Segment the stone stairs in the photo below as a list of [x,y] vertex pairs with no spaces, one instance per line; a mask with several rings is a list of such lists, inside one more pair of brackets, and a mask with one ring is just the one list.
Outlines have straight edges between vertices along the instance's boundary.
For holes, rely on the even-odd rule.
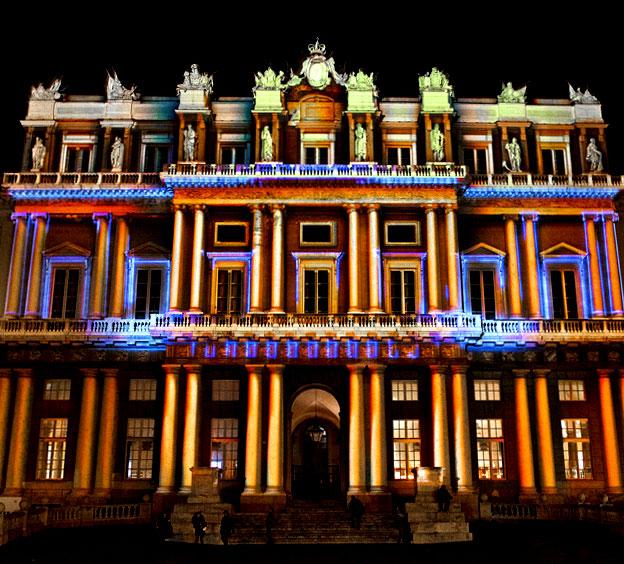
[[193,513],[199,511],[203,512],[207,525],[206,535],[204,538],[204,544],[221,544],[219,529],[222,516],[225,510],[231,511],[231,505],[227,504],[214,502],[204,503],[201,502],[197,503],[188,502],[181,504],[176,504],[170,519],[174,534],[173,540],[177,541],[193,543],[195,538],[191,521]]
[[438,505],[435,501],[431,501],[427,498],[416,496],[416,501],[405,505],[411,530],[413,535],[412,542],[416,544],[425,544],[472,541],[472,534],[469,530],[469,526],[461,509],[460,504],[452,502],[448,512],[438,512]]

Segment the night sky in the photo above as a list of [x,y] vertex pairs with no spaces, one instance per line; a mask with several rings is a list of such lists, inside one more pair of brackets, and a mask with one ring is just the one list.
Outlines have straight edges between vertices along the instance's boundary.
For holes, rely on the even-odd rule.
[[546,15],[544,8],[501,2],[479,14],[477,8],[447,9],[445,16],[427,13],[414,3],[393,12],[385,2],[373,9],[345,10],[343,15],[327,4],[300,4],[315,15],[307,17],[298,9],[271,6],[264,15],[252,14],[240,3],[232,5],[230,13],[203,8],[196,11],[173,6],[168,10],[136,12],[122,6],[103,8],[86,16],[86,3],[61,17],[51,8],[49,13],[38,11],[14,22],[25,34],[17,41],[5,33],[11,22],[5,18],[5,32],[0,39],[3,79],[0,123],[3,149],[0,156],[0,171],[18,170],[24,137],[19,122],[25,115],[31,85],[43,82],[47,87],[54,78],[61,75],[66,94],[105,94],[106,68],[115,69],[125,87],[136,83],[144,96],[175,96],[175,87],[191,63],[198,63],[201,71],[214,74],[215,96],[250,96],[254,73],[270,65],[276,70],[299,72],[309,44],[318,36],[336,62],[337,70],[374,72],[381,97],[418,96],[417,76],[436,66],[447,73],[458,97],[494,97],[500,92],[502,81],[512,81],[516,89],[526,84],[528,98],[568,98],[568,81],[584,90],[586,86],[602,102],[609,146],[610,173],[624,174],[624,90],[621,86],[622,33],[617,17],[599,7],[572,8],[570,4]]

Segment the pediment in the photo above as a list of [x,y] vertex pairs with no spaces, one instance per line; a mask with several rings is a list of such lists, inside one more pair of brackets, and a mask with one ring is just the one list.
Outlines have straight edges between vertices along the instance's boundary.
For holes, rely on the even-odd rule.
[[561,242],[539,253],[541,257],[556,256],[568,256],[572,255],[579,256],[585,256],[588,254],[586,252],[573,246],[563,242]]
[[91,256],[91,252],[88,250],[73,243],[69,242],[63,242],[48,249],[43,252],[44,256],[78,256],[87,257]]
[[484,256],[502,257],[507,256],[505,252],[492,246],[482,242],[475,245],[461,252],[462,256],[469,256],[473,255]]
[[170,253],[167,249],[150,241],[139,245],[129,250],[127,254],[130,257],[169,257]]

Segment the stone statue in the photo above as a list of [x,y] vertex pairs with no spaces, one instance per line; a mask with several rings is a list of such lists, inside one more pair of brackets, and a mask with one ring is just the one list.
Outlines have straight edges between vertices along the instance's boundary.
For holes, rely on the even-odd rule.
[[123,159],[124,149],[124,145],[122,142],[120,137],[116,137],[111,149],[110,157],[112,170],[115,171],[121,170]]
[[[320,44],[318,38],[315,44],[309,44],[308,48],[310,55],[303,63],[299,74],[305,76],[310,86],[314,88],[322,90],[330,84],[332,79],[337,84],[344,86],[347,78],[346,75],[338,73],[335,68],[335,62],[333,57],[325,58],[326,47],[324,44]],[[291,78],[289,85],[294,80]]]
[[41,82],[38,86],[32,86],[30,100],[58,100],[62,99],[62,94],[60,91],[61,83],[61,79],[55,79],[52,83],[49,88],[45,88]]
[[599,102],[597,98],[590,93],[587,88],[584,93],[578,87],[575,92],[574,88],[568,83],[569,89],[569,97],[572,102],[582,104],[598,104]]
[[196,133],[191,124],[188,124],[187,128],[184,132],[183,152],[185,161],[194,161],[195,158]]
[[591,137],[586,153],[586,159],[590,164],[590,172],[599,172],[603,171],[602,157],[602,153],[597,147],[595,139]]
[[351,73],[345,84],[345,85],[348,90],[352,90],[373,91],[375,96],[377,96],[377,91],[376,87],[374,83],[374,73],[366,74],[360,69],[357,74],[355,73]]
[[366,161],[367,157],[367,134],[361,123],[358,122],[355,127],[355,131],[354,154],[356,161]]
[[42,141],[41,137],[36,137],[35,143],[32,148],[31,152],[32,158],[32,171],[39,171],[43,168],[46,151],[46,148]]
[[277,75],[270,66],[264,73],[257,72],[255,76],[255,86],[253,89],[254,93],[257,90],[285,90],[288,86],[287,84],[283,84],[284,76],[284,72],[280,71]]
[[193,90],[201,90],[210,95],[213,91],[213,77],[205,73],[201,74],[197,64],[192,64],[190,72],[185,70],[184,75],[183,83],[177,85],[177,92],[178,97],[182,91]]
[[430,141],[432,156],[434,162],[440,162],[444,161],[444,145],[445,141],[443,132],[440,129],[439,124],[435,123],[430,133]]
[[453,97],[453,88],[450,84],[446,74],[435,67],[433,67],[430,73],[419,76],[419,87],[421,92],[426,91],[440,91],[447,92]]
[[518,140],[514,137],[511,142],[509,142],[504,146],[509,156],[509,160],[511,167],[511,172],[520,172],[521,160],[521,148],[517,141]]
[[501,92],[498,96],[498,102],[507,103],[526,103],[526,86],[517,90],[513,88],[512,83],[508,82],[506,85],[504,84]]
[[108,76],[107,83],[107,100],[139,100],[140,94],[136,90],[137,86],[132,86],[132,88],[128,89],[123,86],[114,70],[112,75],[107,72]]
[[261,133],[261,160],[265,162],[269,162],[273,161],[274,157],[273,152],[273,141],[272,137],[271,132],[268,125],[265,125]]

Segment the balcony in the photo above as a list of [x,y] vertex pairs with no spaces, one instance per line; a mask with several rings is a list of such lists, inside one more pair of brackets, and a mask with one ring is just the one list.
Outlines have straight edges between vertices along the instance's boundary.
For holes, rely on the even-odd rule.
[[3,178],[3,186],[38,186],[43,187],[66,186],[73,186],[77,188],[94,187],[132,187],[161,186],[160,173],[118,172],[81,173],[67,172],[19,172],[17,173],[4,173]]

